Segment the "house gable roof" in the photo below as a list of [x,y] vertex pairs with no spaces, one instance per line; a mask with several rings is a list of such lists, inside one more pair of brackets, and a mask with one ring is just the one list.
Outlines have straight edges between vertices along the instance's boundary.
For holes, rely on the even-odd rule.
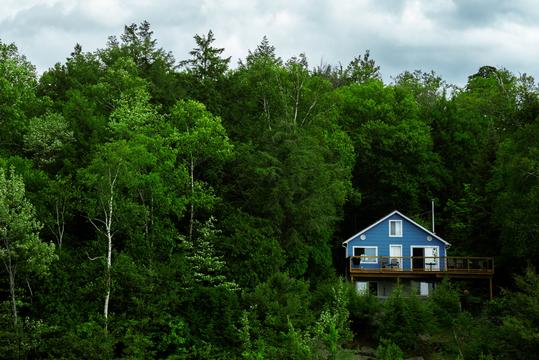
[[452,245],[434,233],[426,229],[426,228],[412,220],[398,211],[396,210],[386,216],[362,230],[348,239],[342,243],[344,247],[347,243],[374,227],[386,220],[390,217],[396,214],[400,216],[409,222],[422,230],[434,238],[435,238],[442,242],[447,246],[451,246]]

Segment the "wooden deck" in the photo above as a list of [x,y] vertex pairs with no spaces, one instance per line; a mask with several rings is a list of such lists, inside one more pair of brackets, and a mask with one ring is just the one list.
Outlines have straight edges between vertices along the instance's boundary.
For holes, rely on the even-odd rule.
[[376,256],[353,256],[349,258],[349,273],[351,278],[359,277],[398,278],[421,278],[430,277],[441,278],[445,277],[474,278],[491,278],[494,273],[494,259],[490,257],[398,257]]

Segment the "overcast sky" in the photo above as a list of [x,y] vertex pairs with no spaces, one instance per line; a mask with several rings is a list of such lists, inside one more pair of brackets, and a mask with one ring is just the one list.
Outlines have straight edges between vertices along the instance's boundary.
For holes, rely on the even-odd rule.
[[245,57],[249,49],[254,49],[265,34],[284,59],[304,51],[312,67],[323,63],[346,65],[355,56],[369,48],[386,81],[405,70],[433,70],[450,83],[461,85],[482,65],[503,66],[515,73],[527,73],[539,80],[539,7],[537,1],[527,0],[300,0],[136,0],[132,1],[112,0],[0,0],[0,40],[6,43],[13,42],[41,72],[57,62],[64,62],[76,43],[80,43],[86,52],[105,47],[108,36],[120,34],[125,24],[149,21],[160,46],[173,53],[177,60],[185,59],[194,44],[193,35],[206,33],[210,28],[214,31],[217,45],[225,48],[225,54],[232,57],[234,63]]

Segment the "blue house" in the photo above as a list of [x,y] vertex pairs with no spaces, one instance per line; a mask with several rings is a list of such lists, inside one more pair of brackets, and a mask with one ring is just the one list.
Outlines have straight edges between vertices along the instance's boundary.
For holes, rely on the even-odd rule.
[[350,279],[355,282],[358,291],[363,292],[369,291],[380,297],[388,296],[396,284],[403,282],[409,288],[423,296],[429,295],[437,283],[445,276],[466,278],[471,276],[490,279],[490,285],[493,272],[493,258],[473,257],[447,257],[447,250],[451,245],[438,235],[397,211],[394,211],[343,242],[345,248],[347,261],[347,274]]

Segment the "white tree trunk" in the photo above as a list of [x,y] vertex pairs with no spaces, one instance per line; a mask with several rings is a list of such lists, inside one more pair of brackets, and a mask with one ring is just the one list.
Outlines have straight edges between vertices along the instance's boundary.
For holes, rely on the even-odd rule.
[[[64,218],[65,214],[65,204],[63,199],[59,200],[57,199],[55,206],[55,216],[56,214],[55,222],[55,226],[57,228],[53,230],[51,229],[57,241],[58,249],[61,251],[65,229],[65,222]],[[61,200],[62,204],[59,204]]]
[[190,166],[190,170],[191,190],[191,194],[190,215],[189,236],[189,240],[192,241],[193,226],[194,218],[194,199],[193,201],[194,195],[194,161],[193,156],[191,153]]
[[106,236],[108,244],[107,253],[106,276],[106,294],[105,298],[104,307],[105,327],[107,327],[108,321],[108,317],[109,305],[111,289],[111,275],[112,253],[112,240],[113,236],[112,229],[113,203],[114,205],[114,188],[115,184],[118,174],[118,168],[113,178],[109,168],[109,188],[108,209],[105,210],[105,226]]
[[[103,215],[104,219],[90,219],[91,223],[95,227],[97,231],[104,235],[107,240],[107,250],[105,276],[105,286],[106,292],[105,296],[103,313],[105,320],[105,329],[108,329],[108,324],[109,306],[111,294],[111,278],[112,256],[112,242],[114,234],[112,230],[114,205],[115,185],[119,171],[118,167],[113,175],[109,167],[108,176],[108,192],[106,202],[102,202],[103,208]],[[100,227],[97,223],[101,223]]]

